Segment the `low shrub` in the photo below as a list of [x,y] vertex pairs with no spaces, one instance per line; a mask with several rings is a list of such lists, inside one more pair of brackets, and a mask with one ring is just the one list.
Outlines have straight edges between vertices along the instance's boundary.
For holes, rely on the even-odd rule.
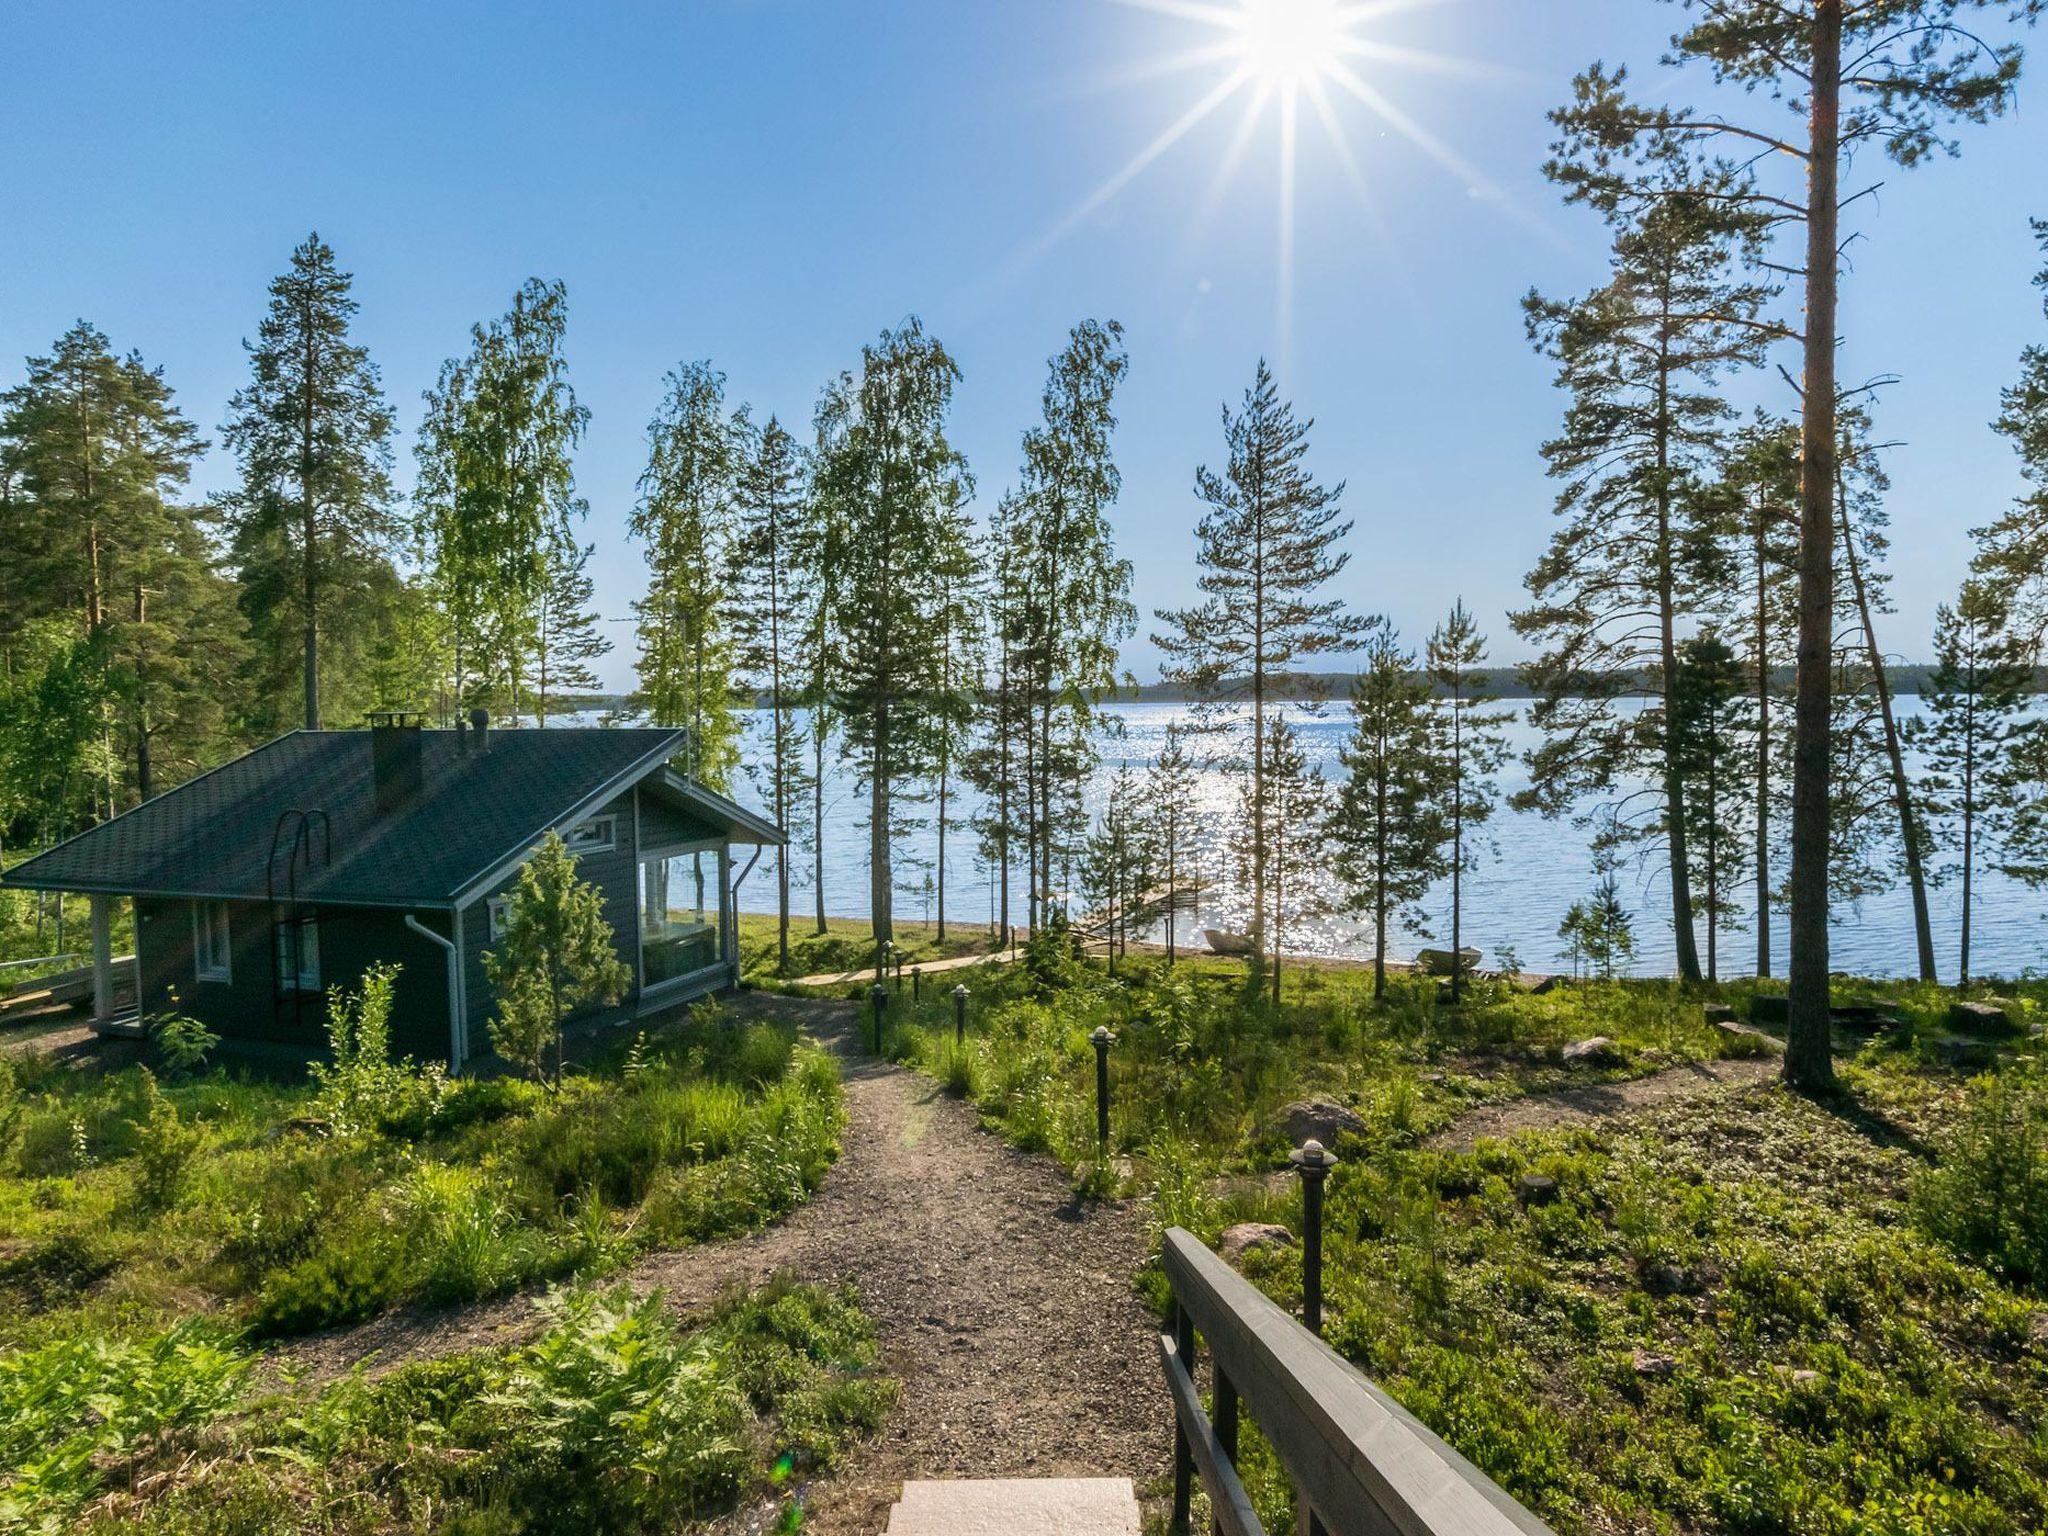
[[2040,1287],[2048,1280],[2048,1069],[2033,1065],[2016,1067],[1982,1080],[1982,1088],[1940,1149],[1940,1162],[1915,1181],[1912,1211],[1923,1229],[1933,1236],[1991,1264],[2016,1281]]

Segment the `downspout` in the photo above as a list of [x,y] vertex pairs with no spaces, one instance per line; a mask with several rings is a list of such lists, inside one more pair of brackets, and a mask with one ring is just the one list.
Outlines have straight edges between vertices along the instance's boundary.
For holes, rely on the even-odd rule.
[[757,843],[752,856],[732,883],[727,901],[726,918],[730,941],[732,984],[736,987],[739,981],[740,965],[738,938],[738,894],[740,887],[762,855],[764,845]]
[[[455,942],[421,923],[413,913],[405,913],[405,925],[444,950],[446,964],[449,1014],[449,1057],[451,1074],[459,1073],[463,1065],[462,1041],[461,982],[459,957]],[[459,913],[454,920],[459,923]]]

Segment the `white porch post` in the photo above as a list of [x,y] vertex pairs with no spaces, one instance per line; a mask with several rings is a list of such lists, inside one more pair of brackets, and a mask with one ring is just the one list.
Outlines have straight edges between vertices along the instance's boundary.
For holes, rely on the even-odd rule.
[[103,894],[93,894],[90,898],[90,915],[93,985],[93,1015],[95,1023],[104,1023],[112,1020],[115,1010],[111,947],[111,914],[112,898]]

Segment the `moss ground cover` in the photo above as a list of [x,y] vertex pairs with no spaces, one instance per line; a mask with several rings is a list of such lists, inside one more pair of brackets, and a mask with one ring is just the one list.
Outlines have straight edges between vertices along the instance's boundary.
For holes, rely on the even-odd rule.
[[835,1064],[779,1023],[730,1027],[708,1016],[682,1034],[622,1049],[553,1090],[529,1082],[443,1078],[387,1063],[317,1084],[276,1084],[221,1069],[170,1082],[141,1067],[103,1073],[16,1062],[0,1085],[0,1348],[32,1344],[84,1328],[156,1329],[197,1313],[261,1335],[298,1332],[354,1321],[405,1301],[459,1302],[535,1281],[603,1274],[642,1250],[725,1235],[770,1219],[804,1199],[835,1155],[841,1113]]
[[[1452,1154],[1422,1144],[1469,1106],[1603,1073],[1618,1078],[1732,1048],[1702,1022],[1701,998],[1660,982],[1564,988],[1538,998],[1494,989],[1453,1013],[1424,985],[1404,982],[1378,1007],[1354,973],[1297,974],[1278,1010],[1251,1000],[1221,967],[1129,965],[1115,983],[1098,966],[1049,957],[1038,966],[976,977],[972,1035],[955,1049],[945,999],[897,1005],[890,1047],[974,1099],[990,1124],[1018,1143],[1060,1155],[1087,1189],[1134,1188],[1162,1225],[1184,1224],[1212,1241],[1233,1220],[1300,1221],[1293,1183],[1268,1177],[1284,1151],[1274,1111],[1311,1093],[1350,1105],[1366,1130],[1343,1138],[1328,1200],[1326,1302],[1329,1340],[1561,1532],[1995,1533],[2048,1529],[2048,1081],[2024,1033],[2004,1039],[1993,1071],[1973,1078],[1943,1066],[1948,995],[1908,985],[1845,987],[1903,1021],[1851,1049],[1842,1101],[1816,1105],[1772,1085],[1714,1089],[1584,1129],[1537,1129]],[[1112,1159],[1094,1148],[1091,1028],[1117,1030]],[[1248,1259],[1252,1277],[1285,1305],[1299,1305],[1298,1253],[1284,1249]],[[1254,1449],[1251,1483],[1270,1517],[1285,1519],[1285,1486],[1271,1462]],[[1617,1043],[1604,1068],[1562,1067],[1560,1045],[1599,1034]],[[1528,1172],[1556,1181],[1553,1202],[1519,1197]],[[2022,1023],[2042,999],[2021,987]]]

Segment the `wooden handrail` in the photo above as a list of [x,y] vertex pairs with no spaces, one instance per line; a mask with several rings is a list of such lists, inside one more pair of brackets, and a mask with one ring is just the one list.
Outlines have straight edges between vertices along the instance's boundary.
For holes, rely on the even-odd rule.
[[[1180,1318],[1159,1345],[1175,1400],[1179,1454],[1199,1466],[1221,1529],[1233,1536],[1262,1536],[1219,1441],[1235,1438],[1235,1404],[1242,1400],[1295,1484],[1298,1504],[1328,1536],[1552,1536],[1550,1529],[1185,1230],[1174,1227],[1164,1237],[1163,1260]],[[1194,1334],[1207,1343],[1219,1382],[1219,1415],[1228,1403],[1232,1432],[1224,1438],[1201,1412],[1189,1371]]]

